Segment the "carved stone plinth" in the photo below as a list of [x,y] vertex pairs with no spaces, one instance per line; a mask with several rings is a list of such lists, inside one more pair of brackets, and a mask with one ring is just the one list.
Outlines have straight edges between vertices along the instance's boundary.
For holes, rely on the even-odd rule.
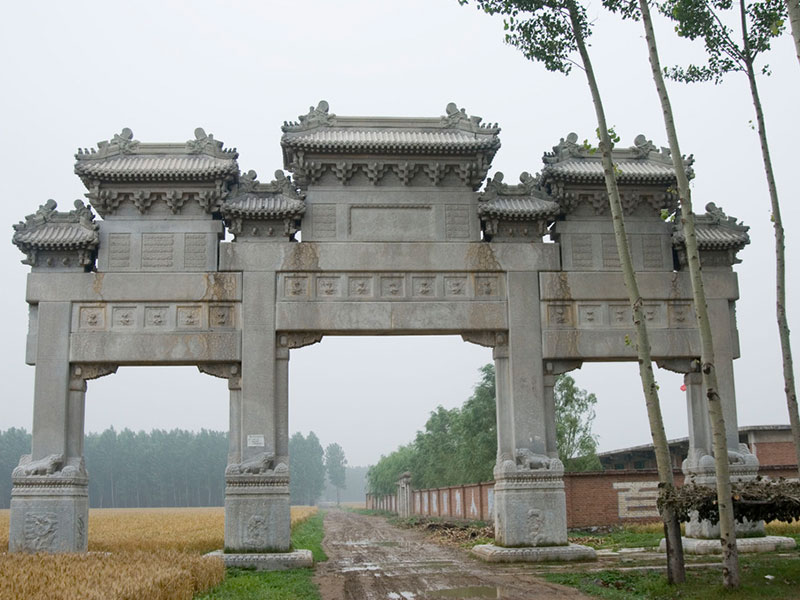
[[587,561],[596,560],[597,556],[595,550],[587,546],[572,544],[561,546],[528,547],[514,548],[499,547],[492,544],[485,544],[473,546],[472,553],[486,562],[539,562],[562,561]]
[[226,475],[225,516],[225,548],[227,552],[283,552],[290,550],[290,527],[289,482],[288,473],[278,474],[257,474]]
[[559,459],[552,459],[548,468],[528,469],[519,466],[512,461],[507,461],[495,468],[494,508],[495,514],[495,539],[500,546],[513,547],[567,546],[567,535],[566,506],[563,478],[563,467]]
[[88,479],[84,476],[68,476],[48,475],[14,476],[10,507],[10,523],[9,552],[86,552],[88,548]]
[[269,571],[309,567],[313,567],[313,557],[310,550],[296,550],[291,552],[255,553],[224,553],[221,549],[207,554],[209,556],[222,558],[226,567],[255,569],[265,571]]

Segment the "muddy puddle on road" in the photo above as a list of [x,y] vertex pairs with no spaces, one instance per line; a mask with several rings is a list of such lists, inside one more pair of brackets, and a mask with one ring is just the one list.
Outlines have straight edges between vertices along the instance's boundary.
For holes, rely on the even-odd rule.
[[503,565],[488,565],[470,557],[466,550],[436,544],[421,532],[393,527],[385,519],[332,510],[325,517],[325,537],[322,544],[330,560],[315,566],[315,578],[323,600],[440,600],[498,598],[505,600],[555,600],[585,598],[579,592],[544,582],[522,568]]

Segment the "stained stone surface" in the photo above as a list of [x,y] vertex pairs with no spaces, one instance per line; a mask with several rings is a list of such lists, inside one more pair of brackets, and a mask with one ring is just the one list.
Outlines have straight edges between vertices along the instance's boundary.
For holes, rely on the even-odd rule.
[[[13,485],[10,548],[85,551],[86,479],[70,480],[82,463],[85,394],[89,380],[114,373],[120,365],[195,365],[204,373],[228,379],[230,411],[225,544],[231,550],[288,550],[290,542],[288,428],[290,351],[317,342],[325,335],[460,335],[467,341],[492,348],[497,376],[498,457],[494,501],[498,542],[508,546],[529,546],[535,556],[568,551],[562,467],[556,458],[552,387],[556,376],[589,361],[635,360],[634,331],[615,248],[599,156],[586,150],[573,133],[544,155],[541,175],[522,174],[513,186],[498,172],[487,178],[500,143],[500,128],[450,103],[440,117],[340,117],[323,101],[282,129],[283,166],[268,183],[239,168],[238,153],[199,127],[185,143],[140,142],[129,128],[76,155],[75,171],[87,189],[88,207],[80,201],[64,212],[50,199],[16,225],[13,240],[31,267],[26,293],[30,316],[25,362],[35,366],[32,456],[22,460]],[[686,374],[692,469],[710,454],[708,425],[695,367],[700,351],[680,225],[661,219],[678,206],[669,152],[639,135],[631,147],[614,149],[628,230],[655,361]],[[734,311],[739,292],[733,265],[749,239],[746,227],[711,203],[697,225],[726,422],[728,448],[735,465],[757,470],[757,461],[738,447],[733,364],[740,351]],[[398,506],[408,506],[407,488]]]

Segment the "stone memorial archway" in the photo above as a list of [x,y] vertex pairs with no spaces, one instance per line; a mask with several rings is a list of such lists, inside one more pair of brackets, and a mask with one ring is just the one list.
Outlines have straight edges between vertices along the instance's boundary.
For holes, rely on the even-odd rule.
[[[91,209],[78,201],[72,211],[60,212],[51,200],[15,227],[14,242],[27,256],[30,321],[26,363],[36,366],[32,455],[23,457],[13,475],[10,550],[86,551],[89,479],[82,461],[83,411],[87,380],[113,373],[119,365],[195,365],[204,373],[228,379],[230,392],[230,453],[226,471],[225,546],[232,551],[289,550],[288,366],[291,350],[319,341],[323,335],[459,334],[467,341],[493,348],[497,377],[498,452],[494,500],[496,540],[522,559],[538,552],[558,558],[588,557],[592,551],[568,546],[562,465],[556,456],[553,393],[555,377],[588,361],[634,360],[633,329],[612,232],[600,161],[571,134],[546,154],[540,175],[521,174],[519,185],[507,184],[499,172],[483,184],[500,143],[498,128],[449,104],[445,116],[433,118],[340,117],[323,102],[296,122],[283,124],[284,167],[270,183],[258,182],[255,171],[240,172],[237,154],[199,128],[187,143],[140,143],[128,129],[90,150],[78,150],[75,171],[87,188]],[[670,155],[639,135],[630,149],[614,150],[632,250],[652,340],[652,354],[660,365],[686,374],[691,447],[685,470],[703,476],[714,475],[709,429],[700,382],[694,367],[700,352],[680,226],[660,217],[677,209]],[[726,417],[728,444],[737,477],[754,476],[759,463],[739,447],[732,368],[739,351],[734,311],[737,296],[736,253],[748,243],[747,229],[711,204],[697,225]],[[222,241],[226,227],[234,241]]]

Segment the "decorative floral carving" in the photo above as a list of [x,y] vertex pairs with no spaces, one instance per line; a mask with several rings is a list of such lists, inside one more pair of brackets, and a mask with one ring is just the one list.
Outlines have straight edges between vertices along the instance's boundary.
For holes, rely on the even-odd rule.
[[53,512],[28,512],[25,516],[23,534],[25,541],[25,547],[30,550],[37,551],[47,551],[53,549],[53,545],[58,526],[58,515]]

